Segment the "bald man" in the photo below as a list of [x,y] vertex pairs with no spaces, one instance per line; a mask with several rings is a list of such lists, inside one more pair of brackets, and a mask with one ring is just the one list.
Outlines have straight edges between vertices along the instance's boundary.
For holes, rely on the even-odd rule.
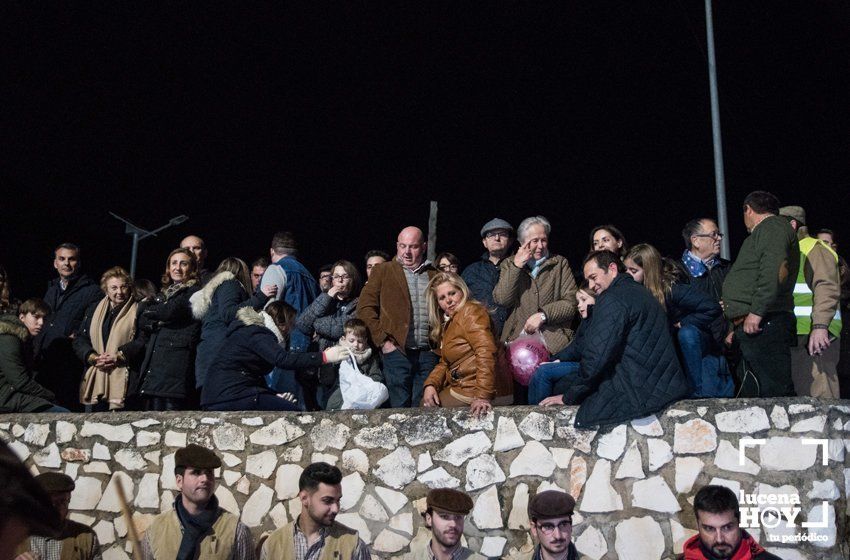
[[389,392],[390,406],[394,408],[417,406],[421,403],[424,382],[439,359],[430,349],[428,334],[429,328],[426,290],[429,280],[438,272],[426,258],[427,244],[423,232],[417,227],[410,226],[403,229],[398,236],[396,258],[390,261],[376,265],[360,296],[357,312],[358,317],[368,325],[373,344],[382,351],[383,371]]
[[189,235],[182,240],[180,244],[180,248],[189,249],[195,256],[198,262],[198,273],[199,279],[202,285],[206,284],[213,274],[205,267],[207,254],[207,249],[203,239],[194,235]]

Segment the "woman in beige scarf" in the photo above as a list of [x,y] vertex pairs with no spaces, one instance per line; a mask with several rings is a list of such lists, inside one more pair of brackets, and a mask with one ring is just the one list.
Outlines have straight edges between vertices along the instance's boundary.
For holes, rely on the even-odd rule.
[[128,273],[122,267],[113,267],[103,274],[100,285],[106,296],[88,309],[81,329],[74,338],[74,348],[78,356],[88,367],[83,377],[80,389],[80,401],[90,411],[101,402],[104,410],[107,402],[110,410],[123,408],[126,395],[128,375],[127,360],[119,348],[133,339],[134,335],[137,304],[132,298],[133,282]]

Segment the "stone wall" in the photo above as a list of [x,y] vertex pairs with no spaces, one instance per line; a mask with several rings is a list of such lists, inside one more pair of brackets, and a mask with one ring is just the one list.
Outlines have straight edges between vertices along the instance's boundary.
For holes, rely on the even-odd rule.
[[[509,557],[530,548],[526,509],[529,496],[545,489],[564,489],[578,499],[573,539],[584,558],[654,559],[672,557],[696,528],[691,506],[697,488],[714,482],[748,494],[800,502],[794,525],[750,530],[764,546],[784,559],[847,558],[850,427],[850,402],[801,399],[684,401],[658,415],[599,432],[576,429],[572,423],[576,408],[513,407],[497,409],[486,418],[474,421],[465,410],[397,410],[308,414],[234,413],[185,415],[178,413],[122,413],[0,416],[0,435],[35,472],[62,470],[77,481],[70,506],[73,518],[94,528],[103,546],[105,560],[127,560],[126,528],[114,486],[120,481],[132,497],[136,524],[143,530],[157,512],[171,508],[176,492],[173,470],[175,449],[193,442],[213,448],[224,458],[216,494],[224,508],[239,514],[255,535],[283,524],[299,513],[297,479],[304,466],[319,459],[338,465],[344,474],[340,521],[358,530],[378,558],[399,557],[427,536],[420,516],[427,488],[445,486],[462,488],[472,495],[476,504],[466,523],[466,544],[490,557]],[[824,540],[783,545],[781,541],[809,531]],[[746,448],[743,463],[739,454],[740,438],[763,438],[763,444]],[[826,515],[826,528],[804,529],[801,523],[819,521]],[[825,446],[803,444],[806,439],[827,439]]]

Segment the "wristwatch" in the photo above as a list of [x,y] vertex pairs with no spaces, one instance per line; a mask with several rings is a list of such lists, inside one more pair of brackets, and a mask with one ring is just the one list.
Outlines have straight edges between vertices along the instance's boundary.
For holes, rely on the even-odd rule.
[[546,312],[540,311],[541,316],[542,320],[543,323],[547,322],[548,319],[545,313]]

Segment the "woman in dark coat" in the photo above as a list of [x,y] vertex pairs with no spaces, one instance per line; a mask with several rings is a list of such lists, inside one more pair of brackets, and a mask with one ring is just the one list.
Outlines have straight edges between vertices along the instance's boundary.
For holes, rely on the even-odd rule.
[[264,311],[258,313],[249,307],[242,307],[237,313],[237,319],[233,321],[223,342],[208,371],[207,380],[202,389],[201,404],[205,410],[299,410],[291,395],[274,393],[266,384],[264,377],[274,367],[288,370],[315,367],[328,363],[339,363],[349,354],[340,346],[331,347],[322,352],[291,352],[287,350],[286,338],[295,316],[295,310],[285,302],[277,301],[269,304]]
[[121,349],[131,360],[142,353],[138,394],[141,398],[145,409],[157,411],[183,409],[192,389],[195,352],[201,325],[192,317],[190,297],[199,290],[197,275],[197,260],[191,251],[181,248],[170,252],[162,279],[162,290],[155,300],[142,309],[138,329],[142,334]]
[[269,299],[277,293],[277,285],[270,284],[252,296],[250,292],[251,281],[248,268],[245,262],[238,258],[230,257],[223,260],[213,275],[200,291],[194,293],[190,299],[193,317],[201,322],[201,332],[195,363],[195,384],[200,390],[206,379],[206,375],[211,363],[226,335],[229,325],[235,318],[239,308],[249,306],[258,311],[262,309]]
[[677,351],[684,370],[688,375],[693,386],[692,398],[711,397],[732,397],[734,384],[726,366],[725,359],[713,343],[712,324],[723,313],[717,301],[704,292],[680,280],[678,269],[674,264],[664,260],[653,246],[646,244],[638,244],[631,249],[624,260],[627,271],[638,282],[644,285],[667,311],[669,329],[673,339],[677,344]]
[[[332,265],[332,285],[328,292],[319,294],[315,300],[298,316],[295,322],[295,328],[309,337],[316,337],[319,351],[336,345],[344,333],[344,324],[350,319],[355,318],[361,285],[360,275],[353,263],[341,259]],[[327,408],[329,396],[338,388],[338,368],[328,366],[319,369],[318,380],[321,391],[317,396],[321,408]]]

